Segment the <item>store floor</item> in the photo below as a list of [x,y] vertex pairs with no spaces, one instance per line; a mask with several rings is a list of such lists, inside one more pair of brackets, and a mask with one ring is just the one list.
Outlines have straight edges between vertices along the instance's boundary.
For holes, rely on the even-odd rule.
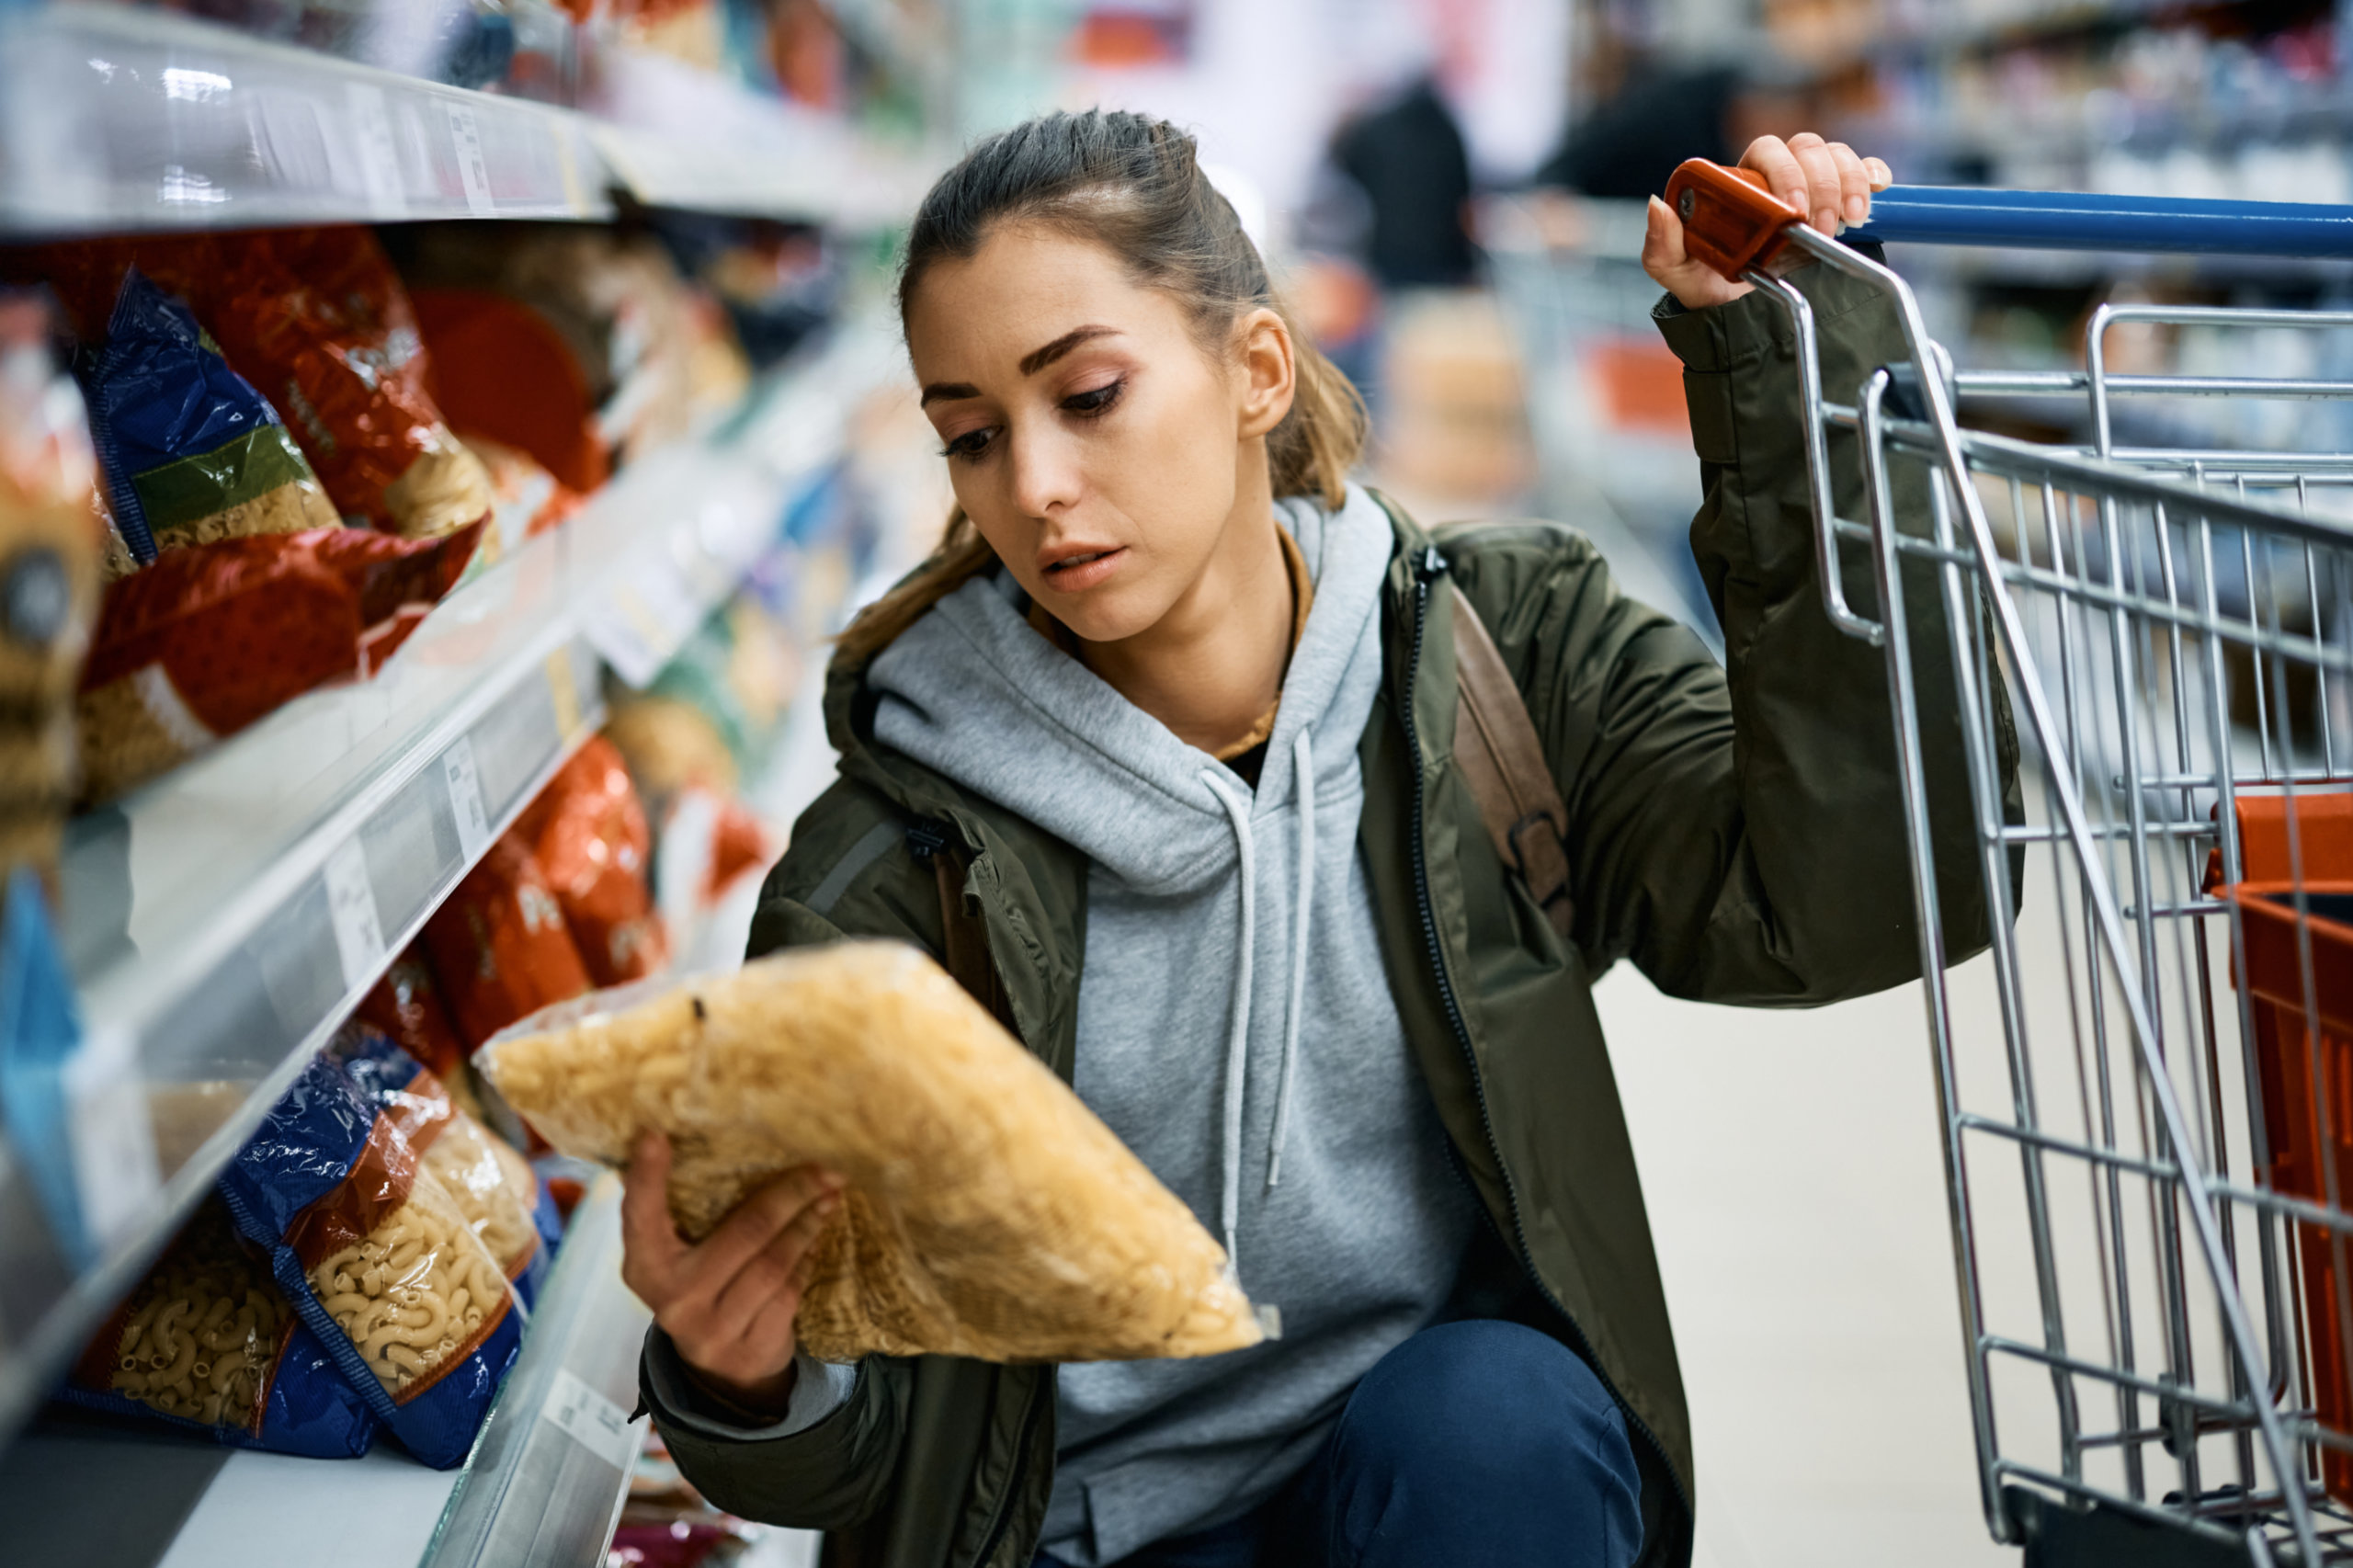
[[1917,985],[1829,1008],[1797,1012],[1709,1007],[1665,997],[1623,964],[1597,991],[1636,1144],[1692,1409],[1700,1497],[1696,1568],[1954,1568],[2016,1561],[2016,1552],[1993,1545],[1980,1512],[1928,1047]]

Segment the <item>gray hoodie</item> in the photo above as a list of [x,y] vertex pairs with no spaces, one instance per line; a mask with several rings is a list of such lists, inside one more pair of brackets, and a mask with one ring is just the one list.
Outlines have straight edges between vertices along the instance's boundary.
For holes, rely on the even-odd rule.
[[1390,997],[1357,838],[1363,795],[1358,751],[1382,676],[1379,596],[1394,535],[1378,503],[1356,489],[1336,516],[1297,498],[1279,504],[1317,587],[1290,663],[1258,788],[1176,736],[1027,625],[1019,589],[1002,573],[966,584],[870,665],[878,740],[1065,839],[1091,861],[1074,1081],[1081,1097],[1222,1240],[1253,1301],[1279,1311],[1280,1341],[1213,1359],[1065,1365],[1059,1373],[1057,1477],[1043,1537],[1048,1551],[1076,1564],[1109,1563],[1162,1537],[1222,1522],[1262,1502],[1307,1462],[1360,1376],[1440,1311],[1477,1221]]

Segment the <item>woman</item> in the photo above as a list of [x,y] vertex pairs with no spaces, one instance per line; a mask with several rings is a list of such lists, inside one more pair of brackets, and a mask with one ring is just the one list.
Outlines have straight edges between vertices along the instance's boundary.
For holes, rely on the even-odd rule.
[[[629,1173],[627,1278],[656,1313],[643,1364],[644,1397],[683,1471],[722,1508],[828,1531],[833,1562],[903,1565],[1683,1563],[1691,1551],[1689,1427],[1637,1177],[1588,986],[1620,956],[1674,994],[1795,1006],[1870,992],[1915,974],[1917,953],[1880,653],[1835,632],[1816,602],[1793,361],[1776,307],[1686,259],[1676,217],[1654,202],[1644,263],[1667,290],[1659,324],[1683,362],[1708,495],[1692,534],[1727,634],[1728,673],[1679,625],[1618,597],[1588,543],[1552,524],[1429,531],[1347,480],[1364,439],[1360,404],[1281,310],[1259,257],[1173,127],[1125,114],[1035,119],[979,146],[928,195],[912,232],[900,298],[913,366],[960,500],[942,549],[844,636],[825,699],[842,776],[802,819],[763,893],[751,950],[887,934],[941,955],[1222,1238],[1252,1298],[1280,1309],[1280,1340],[1208,1360],[1022,1368],[923,1357],[833,1368],[793,1354],[801,1261],[835,1204],[834,1177],[804,1169],[767,1187],[699,1246],[681,1242],[663,1209],[667,1149],[650,1139]],[[1565,940],[1497,858],[1450,753],[1455,705],[1450,580],[1491,632],[1529,708],[1568,810],[1573,914]],[[1862,216],[1885,167],[1804,135],[1758,141],[1744,159],[1827,230]],[[1949,942],[1960,952],[1984,942],[1956,729],[1928,736]],[[1874,293],[1817,267],[1805,273],[1833,387],[1898,352],[1892,313]],[[1941,625],[1915,608],[1924,680],[1945,668]],[[1851,509],[1854,457],[1835,453]]]

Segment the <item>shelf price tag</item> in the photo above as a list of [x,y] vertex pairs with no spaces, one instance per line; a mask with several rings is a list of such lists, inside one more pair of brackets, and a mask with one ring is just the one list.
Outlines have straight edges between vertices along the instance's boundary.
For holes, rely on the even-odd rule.
[[463,859],[471,865],[487,849],[491,835],[471,736],[460,736],[442,756],[442,768],[457,827]]
[[149,1108],[133,1037],[118,1028],[92,1030],[60,1074],[68,1118],[74,1180],[84,1229],[92,1246],[101,1252],[151,1210],[162,1182]]
[[329,858],[322,872],[328,901],[332,930],[347,989],[356,988],[369,981],[381,966],[386,951],[371,881],[360,841],[349,839]]
[[397,218],[406,215],[405,190],[384,89],[374,83],[353,82],[345,86],[348,123],[370,214],[381,218]]
[[472,107],[451,102],[444,106],[455,149],[459,173],[470,212],[478,218],[496,215],[480,127]]
[[560,736],[567,740],[578,731],[582,720],[570,645],[552,651],[547,657],[544,667]]
[[566,1369],[558,1370],[542,1413],[543,1418],[574,1438],[585,1449],[626,1474],[633,1466],[644,1435],[621,1408]]

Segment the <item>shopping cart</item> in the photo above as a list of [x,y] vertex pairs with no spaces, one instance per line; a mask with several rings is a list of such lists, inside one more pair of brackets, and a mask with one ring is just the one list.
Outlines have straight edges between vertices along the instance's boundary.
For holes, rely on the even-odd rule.
[[[1822,597],[1839,628],[1884,650],[1910,846],[1978,1464],[1987,1523],[2033,1564],[2353,1562],[2353,453],[2119,445],[2114,406],[2139,397],[2348,399],[2353,381],[2115,373],[2109,356],[2120,332],[2344,332],[2353,313],[2109,305],[2091,318],[2082,371],[1956,372],[1896,274],[1813,229],[1731,170],[1690,163],[1668,187],[1697,256],[1771,293],[1797,331]],[[1898,188],[1878,198],[1869,234],[1892,240],[2353,256],[2353,210]],[[1985,907],[2018,911],[1984,956],[1947,971],[1923,756],[1958,723]],[[1849,387],[1824,387],[1809,305],[1773,266],[1789,250],[1884,289],[1901,317],[1909,357]],[[1975,394],[2083,399],[2089,442],[2051,447],[1961,427],[1955,405]],[[2005,812],[1999,693],[2006,686],[2022,739],[2025,812]],[[1837,431],[1859,437],[1861,518],[1838,516],[1830,454]],[[1950,689],[1958,712],[1924,710],[1922,692]],[[1906,626],[1943,628],[1915,648]]]

